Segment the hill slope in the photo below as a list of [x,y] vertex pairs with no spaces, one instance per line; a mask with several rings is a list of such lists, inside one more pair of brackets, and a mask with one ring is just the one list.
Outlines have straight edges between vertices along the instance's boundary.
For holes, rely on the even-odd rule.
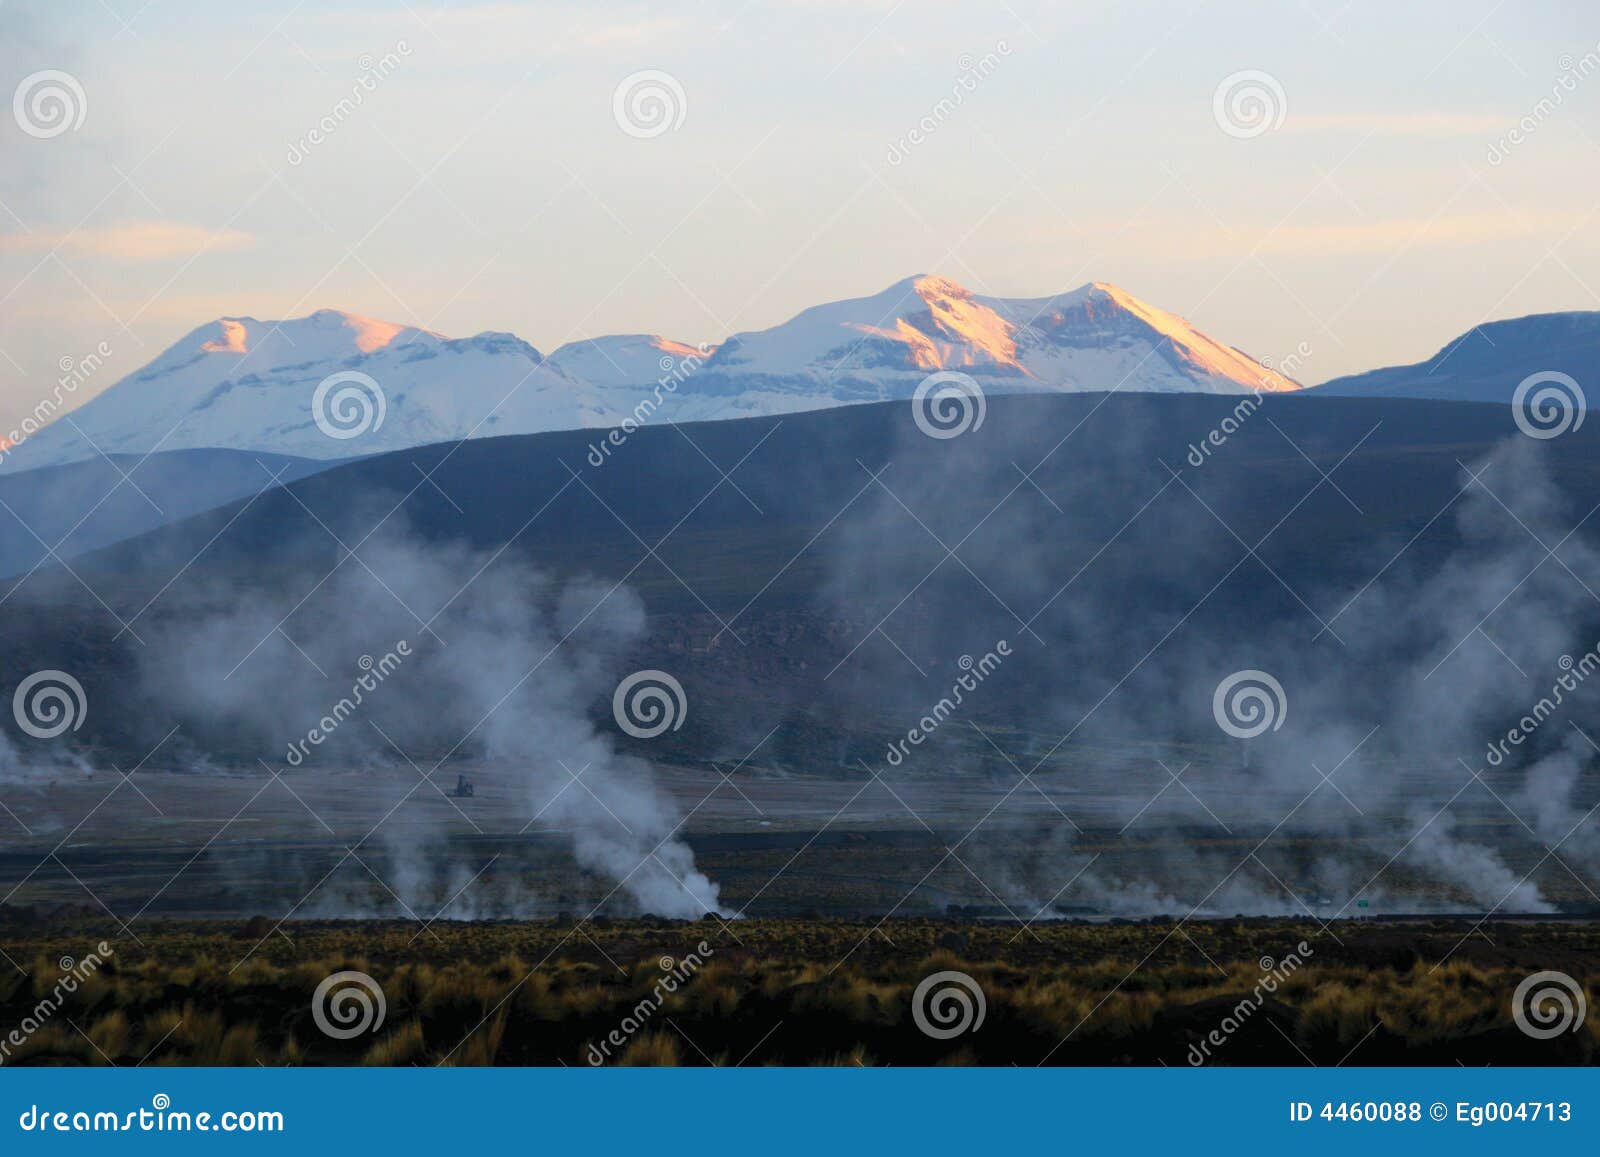
[[1485,323],[1452,340],[1431,358],[1413,365],[1389,367],[1335,379],[1314,387],[1316,394],[1327,396],[1428,398],[1441,400],[1510,403],[1519,383],[1530,375],[1550,370],[1571,375],[1583,386],[1593,386],[1593,367],[1600,363],[1600,312],[1563,312]]

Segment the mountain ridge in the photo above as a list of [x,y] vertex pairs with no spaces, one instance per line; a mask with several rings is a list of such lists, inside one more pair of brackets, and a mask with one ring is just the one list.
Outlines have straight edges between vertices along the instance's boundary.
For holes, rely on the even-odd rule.
[[658,334],[609,335],[566,343],[547,355],[513,334],[491,331],[456,339],[433,330],[330,309],[279,321],[227,315],[198,326],[147,364],[10,450],[3,465],[12,470],[163,449],[216,448],[334,459],[479,436],[618,426],[674,396],[661,419],[676,422],[788,413],[845,404],[906,398],[933,371],[961,371],[990,393],[1075,392],[1094,390],[1221,393],[1298,389],[1300,385],[1114,285],[1098,281],[1045,299],[980,296],[949,278],[919,273],[870,296],[823,303],[767,329],[735,333],[720,343],[696,345]]
[[1556,371],[1583,378],[1585,369],[1600,360],[1600,311],[1558,311],[1483,322],[1450,340],[1430,357],[1412,364],[1384,367],[1338,378],[1307,388],[1323,396],[1362,397],[1403,397],[1448,401],[1510,403],[1520,382],[1532,373]]

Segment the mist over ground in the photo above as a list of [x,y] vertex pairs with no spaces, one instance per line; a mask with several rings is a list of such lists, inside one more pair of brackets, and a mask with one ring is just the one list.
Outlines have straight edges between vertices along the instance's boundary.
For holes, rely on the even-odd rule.
[[[927,861],[901,856],[910,881],[881,885],[910,912],[955,902],[939,866],[1012,915],[1238,912],[1347,915],[1356,909],[1553,911],[1550,876],[1594,887],[1597,844],[1582,822],[1596,797],[1586,656],[1600,638],[1589,511],[1599,494],[1582,448],[1519,437],[1487,407],[1449,407],[1422,423],[1408,404],[1274,399],[1196,467],[1186,452],[1233,410],[1225,399],[991,399],[985,424],[953,440],[925,437],[903,404],[699,427],[642,429],[602,468],[583,463],[581,434],[493,440],[356,462],[26,579],[6,604],[11,683],[42,667],[78,672],[91,706],[82,729],[59,743],[10,732],[3,799],[42,834],[77,820],[47,815],[54,787],[141,764],[197,775],[277,775],[289,787],[372,768],[401,787],[372,793],[363,822],[299,817],[310,834],[361,856],[382,886],[276,848],[244,860],[252,874],[298,874],[304,914],[378,914],[529,915],[580,904],[554,869],[489,867],[517,839],[556,840],[610,909],[690,918],[804,897],[831,830],[900,827],[928,842]],[[643,669],[664,669],[686,690],[687,716],[648,741],[623,733],[611,708],[618,683]],[[745,864],[737,841],[706,869],[707,838],[759,840],[800,832],[788,849]],[[458,774],[493,785],[496,813],[451,797]],[[1491,746],[1536,710],[1538,723],[1490,759]],[[1538,707],[1564,676],[1572,685],[1551,712]]]

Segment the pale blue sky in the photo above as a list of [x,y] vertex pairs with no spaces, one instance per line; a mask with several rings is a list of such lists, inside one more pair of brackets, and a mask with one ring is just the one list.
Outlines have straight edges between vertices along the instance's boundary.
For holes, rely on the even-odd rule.
[[[984,293],[1030,297],[1109,280],[1263,359],[1280,360],[1304,343],[1303,381],[1423,357],[1482,319],[1561,309],[1600,309],[1600,12],[1581,2],[961,3],[816,0],[638,5],[514,3],[201,3],[184,0],[55,0],[0,7],[0,87],[9,95],[31,73],[60,68],[80,82],[88,108],[81,127],[38,140],[0,114],[0,427],[11,425],[53,384],[58,361],[109,344],[114,355],[85,395],[143,364],[192,327],[223,314],[276,318],[331,307],[458,334],[509,329],[547,351],[577,337],[649,330],[692,342],[773,324],[818,301],[869,294],[912,272],[940,272]],[[668,72],[684,93],[683,123],[648,140],[626,134],[613,117],[613,94],[624,77],[646,68]],[[1282,123],[1253,138],[1228,135],[1213,116],[1217,85],[1242,69],[1268,72],[1284,94]],[[334,110],[385,52],[398,61],[347,116]],[[993,65],[947,116],[933,110],[988,53]],[[895,164],[888,152],[926,115],[937,127]],[[1525,115],[1534,130],[1493,164],[1491,149]],[[291,148],[328,115],[336,127],[291,164]]]

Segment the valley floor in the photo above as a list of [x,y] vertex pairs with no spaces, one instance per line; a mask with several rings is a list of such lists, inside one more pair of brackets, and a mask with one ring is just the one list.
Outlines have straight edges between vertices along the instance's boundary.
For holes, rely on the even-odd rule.
[[[1297,821],[1272,829],[1235,817],[1228,767],[1196,764],[1171,791],[1158,764],[1130,768],[1124,759],[1113,773],[1084,766],[1030,776],[811,774],[657,764],[654,777],[698,869],[719,887],[718,910],[753,917],[957,916],[1025,922],[1063,918],[1276,915],[1310,920],[1419,914],[1596,915],[1600,902],[1582,879],[1553,858],[1487,792],[1455,802],[1455,832],[1501,854],[1513,880],[1526,878],[1544,902],[1536,913],[1499,885],[1475,896],[1422,874],[1401,854],[1417,829],[1405,815],[1364,814],[1359,830],[1348,826],[1347,803],[1329,790],[1251,805]],[[164,918],[521,919],[634,913],[614,876],[580,867],[572,855],[572,834],[542,811],[559,780],[536,797],[519,767],[474,765],[463,768],[474,794],[454,798],[455,766],[426,777],[410,767],[282,772],[144,767],[131,774],[63,770],[48,781],[8,785],[0,795],[9,832],[0,846],[0,904],[88,907],[120,935]]]

